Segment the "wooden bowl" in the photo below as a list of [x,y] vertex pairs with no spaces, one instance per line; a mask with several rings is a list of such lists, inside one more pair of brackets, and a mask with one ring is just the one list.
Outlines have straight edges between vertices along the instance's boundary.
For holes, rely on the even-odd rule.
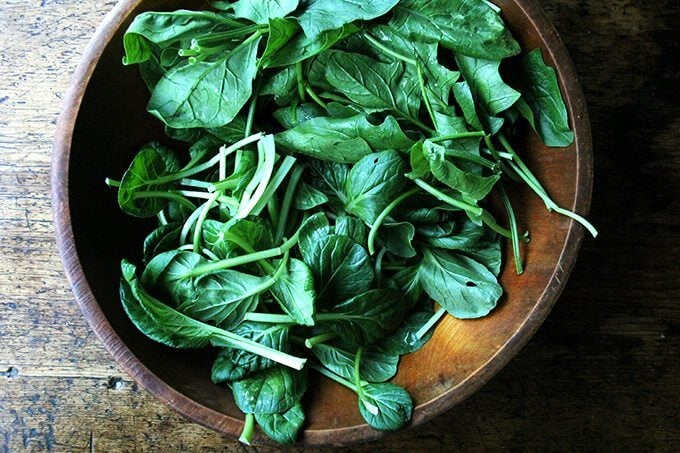
[[[201,2],[121,0],[105,21],[87,48],[65,101],[55,138],[52,177],[53,201],[58,244],[66,272],[86,320],[117,361],[139,384],[182,415],[202,425],[234,437],[241,433],[243,417],[233,402],[229,391],[210,382],[211,351],[184,351],[167,348],[144,338],[125,316],[118,298],[119,264],[122,257],[139,258],[143,235],[151,226],[120,213],[113,192],[104,185],[104,177],[121,175],[141,144],[163,136],[161,124],[144,111],[149,96],[136,69],[121,66],[123,33],[134,16],[144,10],[202,6]],[[583,229],[565,217],[548,213],[543,204],[525,188],[515,187],[512,194],[524,226],[530,229],[533,239],[525,254],[526,273],[516,277],[512,263],[506,266],[501,280],[507,295],[487,319],[461,321],[447,317],[439,326],[433,339],[419,352],[403,358],[395,382],[407,389],[416,403],[412,426],[419,425],[459,403],[480,388],[524,346],[548,314],[565,285],[582,242]],[[522,149],[528,160],[557,202],[580,213],[588,212],[593,178],[590,128],[585,103],[572,62],[553,27],[533,0],[499,0],[505,17],[524,49],[541,47],[548,63],[556,67],[577,139],[567,150],[546,150],[532,133],[527,133]],[[324,379],[317,379],[306,396],[308,423],[299,443],[311,446],[342,445],[379,438],[383,434],[368,427],[358,413],[355,394]]]

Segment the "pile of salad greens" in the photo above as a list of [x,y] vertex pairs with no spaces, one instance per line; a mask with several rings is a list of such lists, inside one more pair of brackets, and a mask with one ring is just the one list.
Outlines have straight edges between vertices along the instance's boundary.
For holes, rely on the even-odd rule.
[[[175,348],[217,347],[211,380],[228,385],[246,420],[241,441],[250,442],[256,423],[267,436],[281,443],[294,443],[306,419],[302,402],[310,368],[356,392],[360,415],[375,429],[392,431],[404,427],[411,418],[414,403],[405,389],[388,382],[396,375],[400,356],[418,351],[430,338],[435,325],[446,313],[461,319],[486,317],[504,294],[499,282],[502,237],[512,241],[516,273],[523,273],[520,244],[529,237],[520,230],[507,190],[515,182],[524,182],[554,211],[571,217],[596,234],[587,220],[556,205],[510,143],[525,120],[549,147],[566,147],[574,141],[555,71],[544,63],[540,48],[523,54],[494,5],[484,0],[241,0],[211,2],[212,11],[145,12],[134,19],[124,38],[124,65],[138,65],[151,93],[148,111],[164,123],[168,139],[144,145],[120,181],[106,180],[118,190],[118,203],[125,213],[141,218],[158,218],[158,225],[143,242],[143,269],[124,259],[120,292],[123,306],[133,323],[151,339]],[[490,194],[495,192],[508,217],[498,222],[488,210]]]

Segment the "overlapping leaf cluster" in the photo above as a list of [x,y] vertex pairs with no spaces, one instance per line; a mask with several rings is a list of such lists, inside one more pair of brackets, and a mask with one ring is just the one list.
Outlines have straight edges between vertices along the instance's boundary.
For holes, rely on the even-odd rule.
[[[249,442],[256,422],[269,437],[284,443],[294,442],[305,418],[301,400],[307,386],[306,364],[357,393],[359,410],[371,427],[396,431],[410,421],[413,403],[406,390],[387,382],[396,375],[399,356],[419,350],[431,336],[433,325],[447,312],[460,319],[486,316],[500,300],[501,236],[513,240],[517,272],[522,272],[519,244],[523,239],[504,186],[510,180],[524,180],[551,208],[589,224],[555,204],[508,142],[516,122],[523,116],[548,146],[567,146],[574,140],[554,70],[545,65],[538,49],[523,56],[496,8],[484,0],[241,0],[212,2],[215,11],[144,12],[135,19],[125,36],[125,65],[137,64],[151,93],[148,110],[165,124],[167,136],[190,147],[186,159],[157,141],[142,148],[117,186],[120,208],[136,217],[158,217],[159,225],[144,242],[144,270],[124,260],[121,293],[124,308],[137,327],[152,339],[173,347],[198,348],[210,345],[220,348],[211,373],[214,382],[230,384],[237,405],[247,416],[242,440]],[[507,209],[509,229],[502,227],[489,212],[486,200],[495,189]],[[510,73],[502,75],[501,64],[506,58]]]

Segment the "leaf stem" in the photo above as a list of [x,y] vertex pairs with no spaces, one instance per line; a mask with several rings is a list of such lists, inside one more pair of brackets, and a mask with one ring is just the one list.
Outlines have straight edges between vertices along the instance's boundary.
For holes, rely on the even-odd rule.
[[297,166],[293,171],[289,179],[288,183],[279,212],[279,217],[275,234],[275,242],[279,242],[283,238],[287,224],[288,218],[296,191],[305,168],[302,166]]
[[524,271],[522,261],[520,246],[520,240],[516,216],[514,209],[502,183],[501,183],[498,188],[500,194],[504,205],[507,212],[512,236],[512,242],[516,271],[517,275],[521,275]]
[[135,193],[133,196],[134,199],[157,198],[167,199],[178,203],[190,209],[195,210],[196,206],[189,200],[182,195],[178,193],[174,192],[152,191],[143,192]]
[[477,217],[483,216],[484,211],[482,208],[457,200],[449,196],[427,183],[421,179],[416,179],[414,182],[422,189],[441,201],[454,207],[468,212]]
[[[295,164],[297,160],[295,157],[290,156],[286,156],[271,180],[259,202],[252,211],[252,215],[259,215],[272,198],[283,183],[285,179]],[[278,239],[281,240],[282,236]]]
[[432,317],[428,321],[428,322],[421,327],[416,333],[415,335],[418,340],[422,339],[439,321],[446,313],[446,310],[443,308],[441,308],[434,313]]
[[287,315],[279,314],[259,313],[255,313],[251,312],[246,314],[244,318],[245,321],[276,324],[296,324],[296,321],[291,317]]
[[115,188],[120,188],[121,186],[121,182],[110,178],[106,178],[105,180],[105,184],[110,187]]
[[422,96],[424,101],[429,115],[434,126],[435,131],[438,131],[439,129],[438,123],[431,103],[429,97],[428,93],[426,89],[426,83],[421,63],[417,63],[416,66],[418,78]]
[[251,445],[251,440],[254,433],[255,421],[255,417],[253,413],[245,414],[245,418],[243,430],[240,437],[239,436],[239,441],[247,445]]
[[494,231],[504,237],[512,240],[512,235],[511,231],[506,229],[498,224],[494,217],[487,211],[485,210],[481,216],[481,220]]
[[324,367],[317,364],[313,362],[309,362],[309,367],[314,370],[326,377],[346,387],[356,393],[359,392],[357,388],[354,384],[347,380],[337,375]]
[[368,33],[365,33],[364,36],[369,43],[380,50],[389,55],[397,59],[407,63],[414,66],[418,66],[418,62],[416,60],[403,55],[391,49],[384,45],[380,42],[374,37]]
[[297,244],[300,231],[298,230],[294,236],[278,247],[238,257],[230,258],[198,267],[180,277],[180,279],[184,279],[198,276],[219,270],[223,270],[233,268],[239,266],[273,258],[280,256],[287,252]]
[[587,219],[574,212],[563,208],[553,201],[545,189],[515,151],[503,134],[499,134],[499,139],[504,147],[513,157],[513,161],[509,164],[530,187],[544,202],[548,210],[554,211],[572,219],[581,224],[595,239],[599,235],[598,231]]
[[305,89],[306,93],[320,106],[325,110],[328,111],[328,104],[319,97],[310,86],[306,86]]
[[418,193],[418,189],[415,188],[403,194],[391,202],[379,215],[371,227],[368,237],[368,250],[372,256],[375,252],[375,241],[380,227],[391,213],[404,201],[410,197]]
[[458,133],[449,135],[447,135],[434,137],[429,139],[432,143],[438,143],[446,141],[466,138],[470,138],[485,137],[486,133],[483,131],[475,131],[471,132]]
[[309,338],[305,339],[305,346],[310,349],[319,344],[335,339],[337,336],[337,334],[333,332],[328,332]]
[[197,220],[194,228],[193,247],[193,251],[196,253],[200,253],[201,247],[202,231],[203,225],[208,216],[210,211],[214,206],[218,199],[222,196],[222,192],[215,192],[208,200],[203,206]]
[[305,81],[303,71],[302,62],[298,62],[295,64],[295,68],[297,80],[298,95],[299,95],[301,102],[305,102],[306,98],[305,93]]

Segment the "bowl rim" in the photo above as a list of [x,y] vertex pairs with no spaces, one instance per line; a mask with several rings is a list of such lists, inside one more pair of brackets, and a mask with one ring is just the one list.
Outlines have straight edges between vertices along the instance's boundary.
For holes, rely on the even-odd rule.
[[[194,422],[237,439],[243,426],[243,421],[204,406],[171,387],[144,365],[132,352],[117,334],[101,310],[89,285],[77,254],[69,203],[69,165],[73,135],[81,104],[95,69],[103,53],[122,24],[143,0],[120,0],[105,18],[90,41],[73,76],[58,119],[52,153],[51,183],[52,203],[57,246],[67,277],[82,313],[90,327],[118,363],[138,384],[175,411]],[[415,427],[450,409],[472,395],[505,366],[526,344],[538,329],[549,313],[563,290],[574,266],[584,238],[584,229],[571,219],[558,261],[546,287],[520,326],[495,353],[490,359],[462,381],[437,397],[416,407],[409,427]],[[568,208],[582,214],[590,210],[593,185],[593,158],[591,129],[584,96],[572,61],[555,28],[535,0],[513,0],[519,9],[540,32],[538,38],[553,60],[561,62],[556,68],[576,136],[576,192],[573,205]],[[299,443],[308,446],[338,446],[376,440],[386,434],[362,424],[350,427],[312,430],[305,430]]]

